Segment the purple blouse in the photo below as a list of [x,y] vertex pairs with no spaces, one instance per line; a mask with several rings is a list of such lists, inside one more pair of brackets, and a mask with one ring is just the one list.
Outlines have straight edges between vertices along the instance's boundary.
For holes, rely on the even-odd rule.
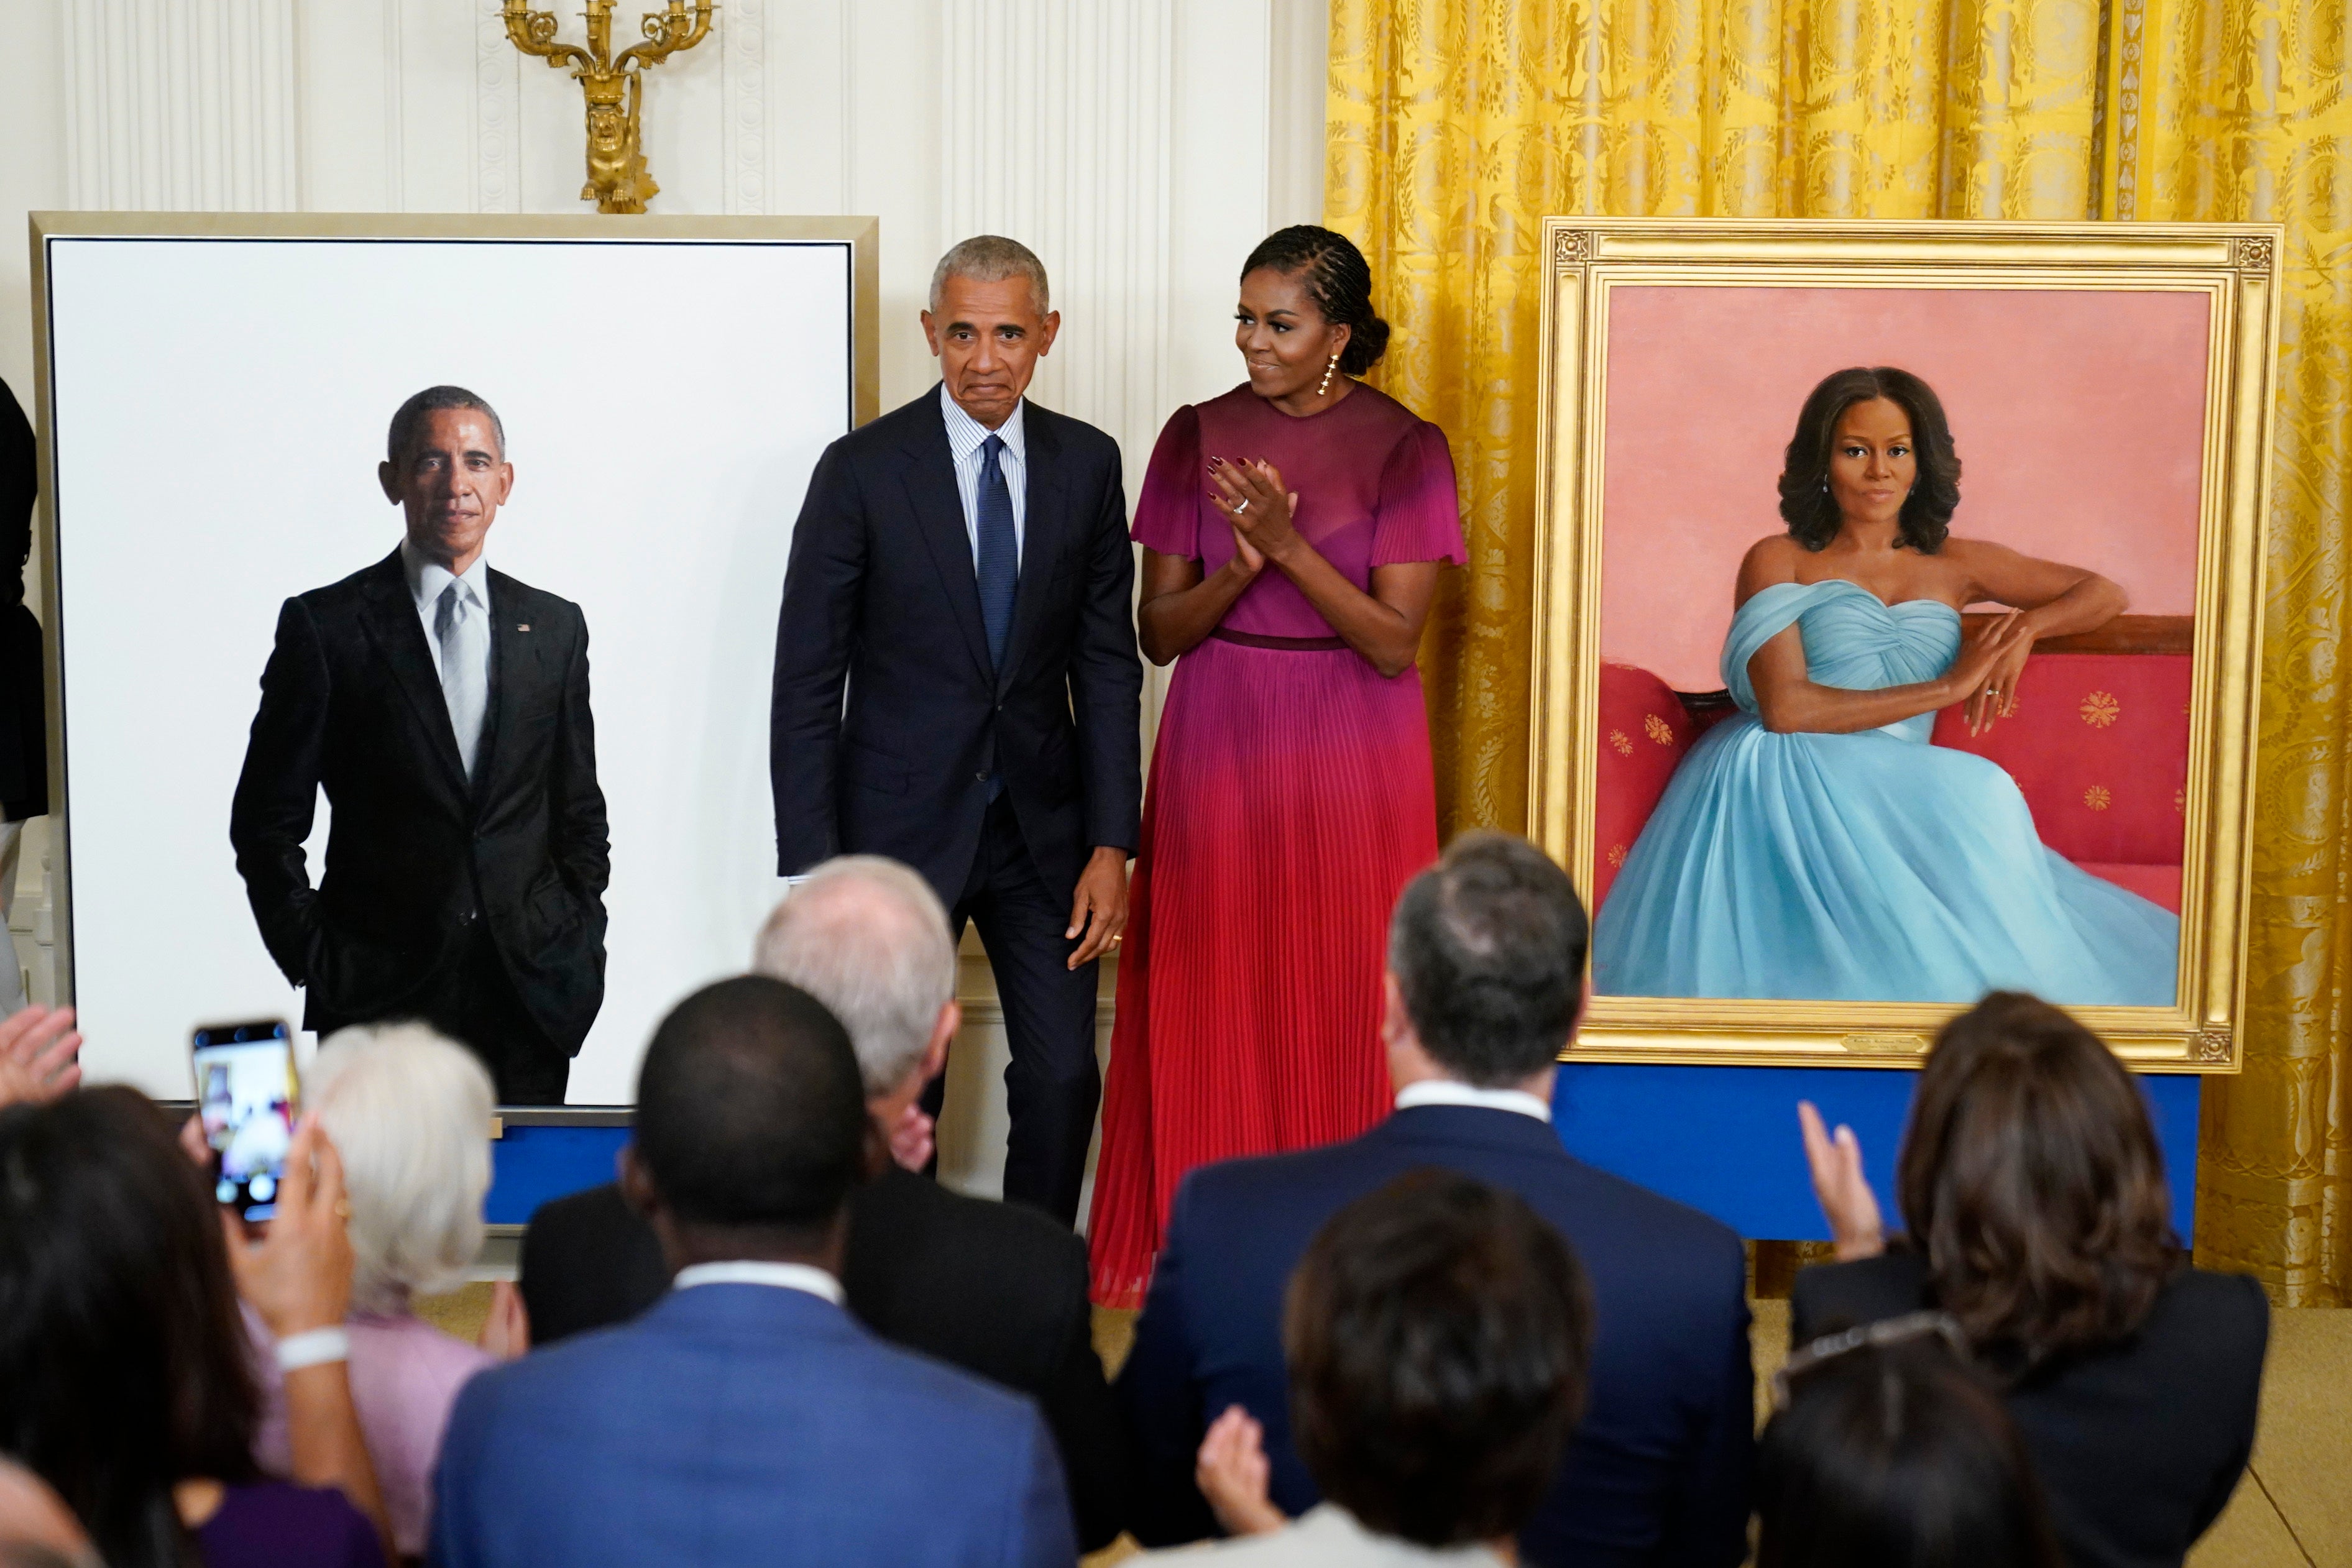
[[306,1488],[278,1480],[227,1487],[218,1510],[195,1531],[198,1552],[206,1568],[383,1568],[383,1550],[372,1524],[340,1491],[330,1488]]
[[[1286,416],[1244,384],[1210,402],[1181,408],[1170,418],[1155,447],[1136,510],[1133,538],[1157,553],[1198,560],[1205,574],[1216,571],[1236,553],[1231,526],[1209,502],[1208,457],[1268,461],[1279,471],[1286,489],[1298,495],[1293,524],[1311,546],[1359,588],[1369,591],[1374,567],[1428,559],[1461,564],[1465,558],[1451,454],[1443,432],[1377,390],[1361,384],[1336,404],[1306,417]],[[1277,570],[1266,570],[1244,591],[1221,623],[1228,631],[1287,638],[1328,638],[1332,630],[1296,585]]]

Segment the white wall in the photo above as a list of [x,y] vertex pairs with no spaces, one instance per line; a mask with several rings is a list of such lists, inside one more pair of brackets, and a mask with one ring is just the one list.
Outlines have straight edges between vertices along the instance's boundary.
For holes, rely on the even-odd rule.
[[[1227,324],[1239,261],[1272,226],[1317,217],[1321,203],[1325,0],[724,0],[711,38],[655,71],[646,96],[647,152],[659,213],[873,213],[881,222],[882,406],[895,406],[929,385],[932,369],[916,319],[936,255],[969,232],[1004,231],[1035,246],[1052,272],[1065,330],[1034,392],[1042,402],[1104,426],[1121,441],[1133,492],[1159,424],[1178,403],[1216,394],[1238,380]],[[36,208],[583,211],[581,94],[569,77],[512,49],[488,0],[29,0],[8,6],[10,47],[0,68],[0,222],[22,235],[20,214]],[[965,965],[973,1019],[957,1065],[944,1164],[959,1182],[992,1191],[1001,1141],[1002,1029],[981,963]],[[32,324],[26,246],[0,239],[0,372],[31,406]],[[31,936],[42,846],[32,842],[17,925]],[[551,5],[571,37],[580,26],[570,8]],[[633,6],[614,31],[634,38]]]

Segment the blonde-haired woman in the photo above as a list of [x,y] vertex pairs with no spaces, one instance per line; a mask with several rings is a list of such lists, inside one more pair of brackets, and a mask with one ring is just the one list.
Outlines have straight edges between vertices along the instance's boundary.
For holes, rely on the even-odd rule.
[[[414,1297],[450,1289],[463,1281],[484,1241],[483,1200],[491,1178],[488,1134],[495,1101],[491,1080],[470,1051],[420,1024],[346,1028],[325,1041],[306,1078],[304,1097],[343,1159],[355,1268],[349,1318],[351,1390],[400,1555],[421,1557],[428,1536],[433,1471],[451,1408],[463,1384],[497,1357],[426,1323],[411,1310]],[[264,1469],[283,1475],[289,1462],[285,1407],[274,1374],[268,1374],[267,1406],[255,1455]]]

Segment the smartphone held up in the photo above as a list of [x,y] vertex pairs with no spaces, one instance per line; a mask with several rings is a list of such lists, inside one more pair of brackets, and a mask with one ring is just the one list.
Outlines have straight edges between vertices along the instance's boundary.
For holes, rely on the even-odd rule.
[[281,1019],[200,1027],[192,1032],[192,1053],[196,1101],[205,1142],[211,1152],[216,1200],[250,1222],[265,1221],[275,1214],[278,1191],[299,1113],[299,1097],[290,1028]]

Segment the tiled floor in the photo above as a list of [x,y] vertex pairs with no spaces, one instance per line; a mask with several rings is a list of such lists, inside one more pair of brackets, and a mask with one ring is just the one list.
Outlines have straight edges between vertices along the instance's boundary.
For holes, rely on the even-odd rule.
[[[2352,1309],[2304,1309],[2274,1312],[2257,1444],[2252,1468],[2223,1516],[2189,1556],[2189,1568],[2352,1568]],[[1756,1303],[1755,1355],[1761,1407],[1770,1375],[1786,1353],[1787,1302],[1764,1300]],[[420,1304],[425,1316],[466,1338],[475,1335],[487,1311],[490,1286],[476,1285]],[[1096,1345],[1114,1370],[1123,1361],[1132,1338],[1133,1313],[1097,1311]],[[1087,1568],[1102,1568],[1133,1553],[1132,1542],[1124,1542],[1087,1560]]]

